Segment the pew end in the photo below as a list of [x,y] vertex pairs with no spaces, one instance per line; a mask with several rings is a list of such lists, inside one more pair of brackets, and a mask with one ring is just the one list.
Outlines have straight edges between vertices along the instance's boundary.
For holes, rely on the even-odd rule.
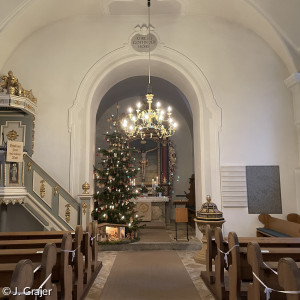
[[[297,265],[293,259],[289,258],[282,258],[279,260],[278,269],[278,281],[280,286],[286,291],[300,291],[300,271]],[[300,294],[287,294],[286,297],[287,300],[299,300],[300,298]]]

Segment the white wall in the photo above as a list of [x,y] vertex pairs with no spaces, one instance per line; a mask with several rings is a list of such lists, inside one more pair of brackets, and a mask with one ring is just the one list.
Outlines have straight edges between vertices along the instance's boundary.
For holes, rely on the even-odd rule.
[[[209,82],[216,100],[222,111],[222,130],[220,134],[220,165],[263,165],[278,164],[280,167],[283,208],[284,215],[296,210],[294,177],[293,172],[297,165],[297,154],[296,137],[293,122],[291,96],[282,81],[290,75],[280,59],[264,41],[248,29],[220,19],[206,16],[196,17],[162,17],[153,16],[152,22],[162,42],[184,55],[188,60],[192,60],[202,71]],[[0,73],[7,73],[11,68],[25,88],[31,88],[38,99],[38,115],[36,119],[36,134],[34,159],[42,166],[67,189],[69,188],[70,140],[68,129],[68,110],[72,105],[81,82],[91,66],[102,57],[122,45],[132,33],[136,25],[145,23],[144,16],[125,16],[95,18],[84,16],[55,23],[34,33],[13,52]],[[252,234],[257,223],[257,215],[248,215],[245,209],[225,209],[224,213],[226,218],[225,231],[235,229],[240,234]],[[154,73],[165,73],[157,67]],[[83,141],[75,147],[82,147]],[[199,163],[195,168],[199,170],[201,167]],[[143,75],[147,74],[147,66]],[[184,163],[178,159],[178,164]],[[199,119],[199,114],[194,116]]]
[[7,217],[6,232],[10,232],[37,231],[42,231],[44,230],[44,226],[37,221],[22,205],[16,204],[14,205],[10,204],[8,205],[7,206]]

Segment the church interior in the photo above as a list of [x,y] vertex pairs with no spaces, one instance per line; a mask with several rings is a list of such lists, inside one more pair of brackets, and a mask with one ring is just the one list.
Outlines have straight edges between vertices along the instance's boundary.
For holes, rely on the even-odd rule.
[[[37,296],[47,299],[137,299],[266,299],[298,299],[300,287],[300,71],[300,0],[84,0],[0,0],[0,299],[28,299],[35,294],[12,294],[23,287],[44,293]],[[273,278],[262,264],[267,261],[278,277]]]

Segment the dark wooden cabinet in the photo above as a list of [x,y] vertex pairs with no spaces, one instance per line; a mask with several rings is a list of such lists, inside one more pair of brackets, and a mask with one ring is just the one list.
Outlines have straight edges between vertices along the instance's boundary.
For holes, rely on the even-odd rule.
[[196,227],[195,226],[194,218],[196,217],[195,198],[195,177],[193,173],[192,175],[189,179],[189,183],[190,185],[189,189],[189,193],[186,193],[186,197],[188,200],[187,206],[188,210],[188,215],[189,223],[192,227]]

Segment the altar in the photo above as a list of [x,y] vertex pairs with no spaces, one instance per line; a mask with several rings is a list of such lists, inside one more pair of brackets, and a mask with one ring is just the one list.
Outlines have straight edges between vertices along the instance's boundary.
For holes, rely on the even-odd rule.
[[136,211],[138,215],[142,217],[142,221],[149,227],[153,226],[157,227],[165,227],[169,220],[169,211],[168,207],[169,201],[169,197],[163,196],[159,197],[149,196],[142,196],[132,200],[136,205]]

